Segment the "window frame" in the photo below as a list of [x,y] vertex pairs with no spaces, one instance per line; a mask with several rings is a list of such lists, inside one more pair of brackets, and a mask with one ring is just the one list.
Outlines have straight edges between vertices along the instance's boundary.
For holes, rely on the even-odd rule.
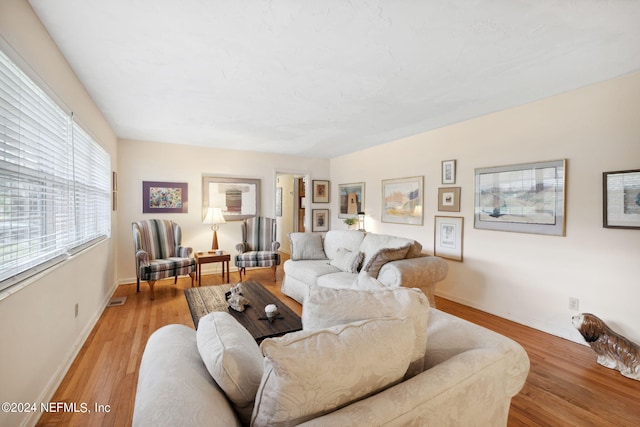
[[70,256],[98,242],[111,236],[111,156],[77,121],[74,113],[70,112],[48,89],[24,62],[13,60],[18,56],[4,43],[0,43],[0,175],[3,179],[0,185],[0,293],[28,278],[66,259]]

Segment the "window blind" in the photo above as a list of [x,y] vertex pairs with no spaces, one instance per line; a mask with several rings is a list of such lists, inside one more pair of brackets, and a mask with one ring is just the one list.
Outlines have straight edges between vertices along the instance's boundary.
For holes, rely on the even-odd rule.
[[43,91],[0,50],[0,290],[5,288],[66,258],[71,249],[100,236],[107,236],[110,231],[110,201],[109,197],[110,161],[108,154],[94,141]]
[[73,134],[72,139],[73,143],[74,205],[74,234],[69,244],[70,248],[76,248],[86,243],[109,234],[110,227],[111,183],[110,160],[107,154],[75,121],[72,128]]

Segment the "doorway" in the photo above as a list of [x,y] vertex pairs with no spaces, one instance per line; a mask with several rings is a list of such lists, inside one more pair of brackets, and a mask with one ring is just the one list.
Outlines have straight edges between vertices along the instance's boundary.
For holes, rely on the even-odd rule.
[[277,172],[276,177],[275,206],[277,229],[277,239],[281,245],[280,250],[285,253],[291,254],[290,242],[288,236],[289,232],[304,232],[307,221],[306,208],[307,204],[306,197],[306,193],[307,175],[300,173],[291,173]]

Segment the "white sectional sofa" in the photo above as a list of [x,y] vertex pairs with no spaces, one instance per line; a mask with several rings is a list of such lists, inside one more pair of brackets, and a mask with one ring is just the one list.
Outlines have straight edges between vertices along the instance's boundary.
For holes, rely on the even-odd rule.
[[[493,426],[506,426],[511,399],[523,386],[529,370],[529,360],[523,348],[511,339],[435,309],[430,309],[423,372],[337,409],[299,422],[295,420],[272,422],[259,415],[254,402],[238,411],[229,397],[237,401],[238,394],[226,394],[213,378],[209,370],[222,370],[226,362],[203,357],[199,351],[201,340],[196,331],[184,325],[169,325],[158,330],[149,338],[140,367],[133,419],[133,427],[190,426],[241,426],[250,424],[257,427],[294,425],[311,426]],[[299,370],[307,366],[306,380],[312,385],[324,378],[334,376],[342,384],[343,372],[329,366],[336,353],[325,345],[308,348],[315,356],[320,350],[326,361],[318,371],[309,364],[300,348],[295,348],[294,360]],[[286,335],[277,343],[269,339],[262,343],[269,342],[263,369],[273,374],[271,358],[274,345],[295,345],[300,342],[293,333]],[[365,341],[365,348],[374,349],[373,357],[381,358],[389,354],[396,358],[400,355],[397,344],[406,340],[394,332],[392,347],[383,347],[384,352],[377,352],[377,342]],[[267,374],[260,379],[260,371],[252,387],[253,392],[260,387],[255,397],[256,405],[265,406]],[[246,357],[260,364],[261,353],[254,341],[241,347],[243,351],[252,353]],[[234,332],[227,325],[217,329],[223,336],[235,341]],[[225,367],[236,366],[237,376],[254,370],[227,362]],[[337,365],[350,368],[353,361],[366,357],[360,352],[351,362]],[[275,412],[279,417],[288,416],[287,412]],[[296,409],[303,403],[293,402]],[[302,390],[295,397],[303,396]]]
[[[429,300],[431,307],[435,307],[434,291],[436,283],[445,279],[448,272],[448,263],[438,257],[422,254],[422,245],[415,240],[387,235],[348,230],[332,230],[325,234],[317,233],[290,233],[291,247],[291,258],[285,262],[283,267],[285,274],[282,285],[282,292],[302,304],[310,286],[317,286],[336,288],[372,288],[384,286],[390,288],[401,287],[420,288]],[[364,277],[362,271],[368,274]]]

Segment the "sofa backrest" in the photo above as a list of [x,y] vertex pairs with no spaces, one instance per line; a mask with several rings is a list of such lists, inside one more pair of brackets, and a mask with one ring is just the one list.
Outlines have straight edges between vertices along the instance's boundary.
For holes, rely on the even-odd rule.
[[354,230],[332,230],[327,232],[324,238],[324,250],[328,259],[334,259],[339,248],[345,248],[351,251],[360,251],[364,253],[364,260],[362,265],[367,265],[368,261],[381,249],[388,248],[395,248],[404,246],[410,243],[410,249],[405,258],[413,258],[421,256],[422,249],[422,245],[418,242],[412,239],[375,233],[370,233]]
[[371,258],[379,251],[386,248],[397,248],[402,247],[408,244],[410,245],[409,251],[405,257],[406,258],[414,258],[421,255],[422,245],[418,242],[412,239],[387,235],[372,233],[367,233],[362,242],[359,250],[364,253],[364,259],[362,265],[366,266]]
[[324,237],[324,249],[327,259],[334,259],[339,248],[344,248],[350,251],[359,251],[360,246],[365,236],[365,233],[357,230],[329,230]]

